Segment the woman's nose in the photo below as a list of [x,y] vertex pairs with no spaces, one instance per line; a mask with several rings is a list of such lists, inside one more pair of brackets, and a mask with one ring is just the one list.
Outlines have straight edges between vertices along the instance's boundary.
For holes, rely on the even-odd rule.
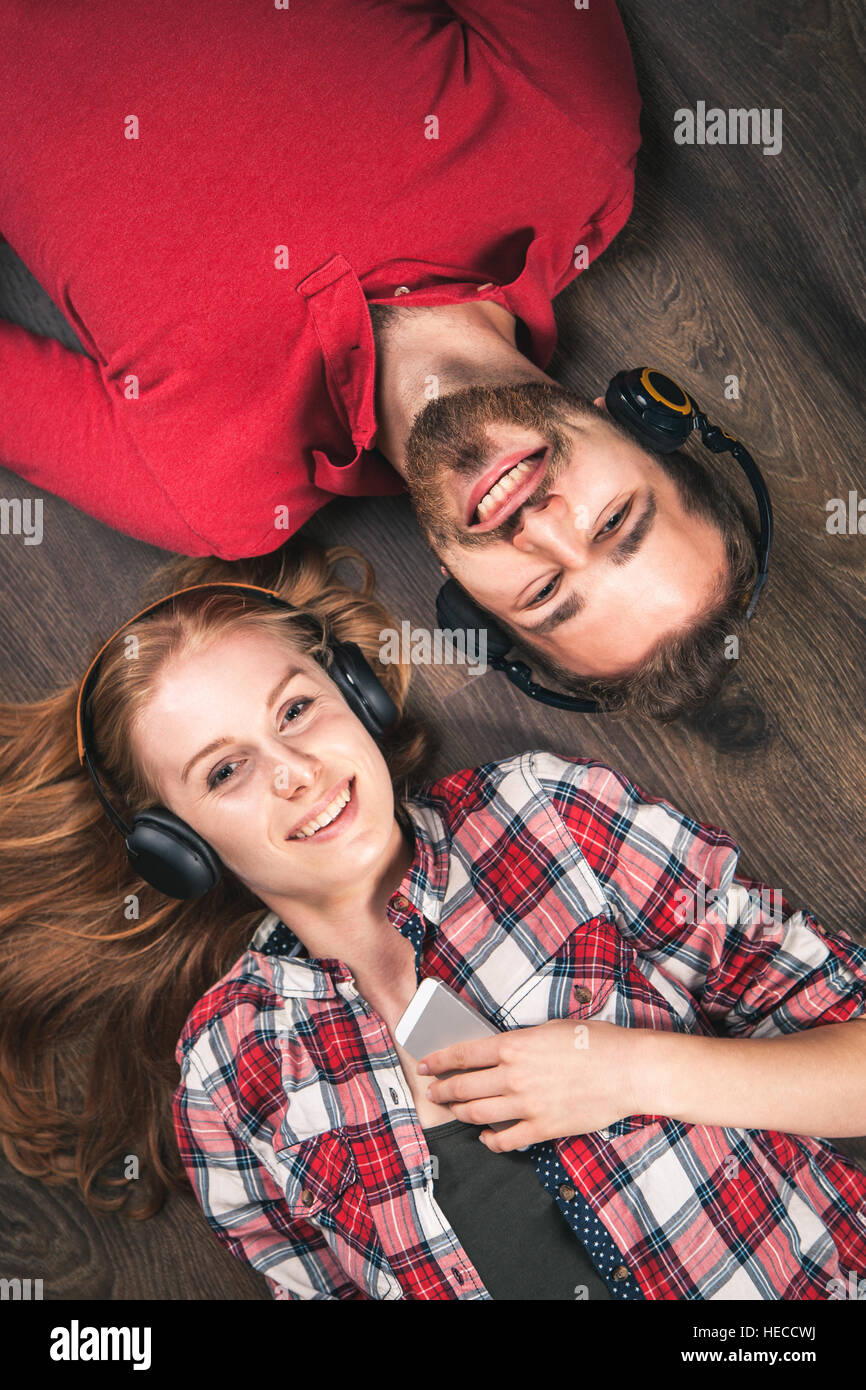
[[321,765],[315,756],[301,753],[293,749],[286,749],[274,758],[271,765],[271,778],[272,788],[278,795],[290,799],[299,793],[314,787],[318,779]]

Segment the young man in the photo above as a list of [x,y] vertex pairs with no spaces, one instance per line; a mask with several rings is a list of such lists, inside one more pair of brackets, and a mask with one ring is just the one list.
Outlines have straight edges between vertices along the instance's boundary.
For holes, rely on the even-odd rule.
[[725,662],[719,635],[733,630],[752,576],[749,543],[738,508],[699,465],[685,471],[642,450],[598,410],[545,375],[557,340],[551,301],[615,237],[631,211],[640,104],[627,40],[613,0],[539,6],[532,0],[409,0],[384,6],[339,0],[309,6],[240,7],[228,0],[178,10],[166,0],[142,0],[130,22],[105,0],[57,16],[12,6],[0,16],[0,230],[76,328],[88,357],[8,323],[0,323],[0,461],[127,534],[182,552],[237,558],[274,550],[332,496],[386,495],[408,488],[424,531],[453,575],[555,674],[615,681],[645,667],[650,681],[673,666],[673,702],[685,707],[706,694]]

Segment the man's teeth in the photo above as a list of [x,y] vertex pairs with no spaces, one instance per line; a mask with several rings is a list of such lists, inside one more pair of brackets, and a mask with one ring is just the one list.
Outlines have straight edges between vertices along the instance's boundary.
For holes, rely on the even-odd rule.
[[533,465],[525,461],[521,462],[500,478],[478,503],[477,510],[478,519],[482,521],[496,509],[500,503],[519,487],[527,474],[532,471]]
[[297,831],[289,839],[308,838],[336,819],[351,798],[351,785],[342,791],[318,817],[306,823]]

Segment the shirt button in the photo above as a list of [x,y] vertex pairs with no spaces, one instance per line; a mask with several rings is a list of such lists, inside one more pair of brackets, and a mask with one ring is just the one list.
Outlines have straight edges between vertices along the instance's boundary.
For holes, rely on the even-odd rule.
[[398,894],[392,899],[392,903],[395,909],[401,912],[410,910],[411,905],[408,899],[403,894]]
[[588,1004],[592,999],[592,991],[586,987],[582,986],[578,986],[574,992],[576,1000],[582,1004]]
[[301,1196],[301,1202],[306,1207],[313,1205],[315,1199],[313,1192],[309,1189],[303,1189]]
[[389,1090],[392,1101],[395,1105],[399,1103],[399,1097],[394,1087],[390,1087]]
[[620,1281],[629,1277],[629,1269],[622,1264],[614,1269],[612,1276],[615,1281]]
[[563,1200],[568,1201],[572,1200],[575,1195],[575,1191],[574,1187],[567,1183],[559,1185],[558,1191],[559,1195]]
[[411,292],[409,287],[403,285],[396,288],[394,292],[394,296],[400,295],[407,294]]
[[462,1274],[459,1269],[454,1271],[454,1275],[457,1282],[462,1286],[464,1283],[464,1279]]

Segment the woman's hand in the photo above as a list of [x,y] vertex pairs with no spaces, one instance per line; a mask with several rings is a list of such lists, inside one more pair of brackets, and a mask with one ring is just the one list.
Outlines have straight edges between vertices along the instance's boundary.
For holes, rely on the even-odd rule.
[[[456,1119],[479,1125],[515,1119],[520,1122],[503,1131],[485,1130],[480,1137],[491,1150],[502,1152],[525,1148],[531,1144],[602,1129],[631,1114],[643,1113],[638,1097],[641,1088],[643,1051],[641,1045],[644,1030],[626,1028],[604,1022],[577,1023],[559,1018],[537,1026],[514,1029],[492,1037],[452,1045],[426,1055],[418,1070],[435,1076],[427,1095],[436,1103],[449,1105]],[[452,1071],[459,1073],[439,1081],[435,1077]]]

